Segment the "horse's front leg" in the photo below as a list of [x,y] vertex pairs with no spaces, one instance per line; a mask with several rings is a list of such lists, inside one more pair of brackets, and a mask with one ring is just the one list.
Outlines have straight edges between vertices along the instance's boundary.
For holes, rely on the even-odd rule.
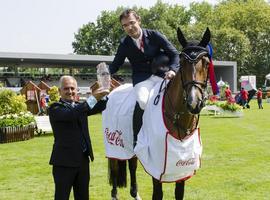
[[152,199],[153,200],[162,200],[163,197],[162,184],[160,181],[152,177],[153,188]]
[[137,157],[133,157],[135,158],[132,158],[128,161],[130,174],[131,185],[130,186],[130,195],[136,200],[141,200],[141,197],[139,195],[137,185],[136,177],[137,163]]
[[184,193],[185,181],[180,181],[182,182],[177,182],[175,186],[175,199],[178,200],[183,200],[184,198]]

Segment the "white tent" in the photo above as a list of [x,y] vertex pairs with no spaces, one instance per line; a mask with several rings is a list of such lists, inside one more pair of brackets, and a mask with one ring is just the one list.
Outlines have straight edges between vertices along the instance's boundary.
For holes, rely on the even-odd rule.
[[270,89],[269,85],[270,79],[270,74],[267,74],[265,77],[265,81],[264,85],[266,90],[269,90]]
[[222,87],[227,84],[222,80],[222,77],[221,77],[217,84],[219,88],[220,87]]

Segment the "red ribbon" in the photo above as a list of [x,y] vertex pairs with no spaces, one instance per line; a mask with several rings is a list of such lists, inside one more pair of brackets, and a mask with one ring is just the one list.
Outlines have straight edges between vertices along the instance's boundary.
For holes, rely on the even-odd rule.
[[215,76],[214,67],[212,59],[210,59],[209,70],[209,76],[210,82],[214,96],[215,95],[219,93],[219,89],[217,84]]

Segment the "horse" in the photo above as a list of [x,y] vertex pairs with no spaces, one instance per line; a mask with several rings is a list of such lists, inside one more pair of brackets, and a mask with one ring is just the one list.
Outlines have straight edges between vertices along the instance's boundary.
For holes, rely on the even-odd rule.
[[[175,77],[165,88],[164,101],[164,109],[163,113],[164,121],[168,130],[172,135],[175,138],[181,142],[191,135],[198,128],[199,118],[199,114],[202,108],[204,107],[206,98],[206,92],[208,77],[208,71],[210,60],[208,51],[206,48],[210,40],[210,30],[207,28],[202,39],[199,43],[195,41],[187,42],[181,30],[177,30],[178,39],[183,48],[180,54],[180,68]],[[163,196],[162,183],[155,178],[152,178],[153,186],[152,200],[161,200]],[[184,194],[185,180],[189,178],[189,176],[176,181],[175,192],[175,200],[181,200],[184,198]]]
[[[196,41],[187,41],[179,27],[177,31],[178,40],[183,48],[180,54],[180,67],[175,76],[171,81],[163,80],[162,83],[156,85],[151,94],[143,116],[143,124],[138,135],[137,144],[133,150],[132,115],[136,101],[132,90],[132,86],[121,86],[110,94],[106,110],[102,113],[103,119],[104,140],[106,149],[106,155],[109,159],[109,166],[113,188],[111,192],[112,199],[117,199],[117,185],[124,186],[118,184],[118,178],[125,176],[126,172],[121,166],[121,162],[129,161],[130,176],[131,182],[131,196],[135,199],[140,199],[137,189],[136,177],[137,159],[138,157],[146,172],[152,176],[153,189],[152,200],[161,200],[163,197],[162,182],[175,182],[175,199],[180,200],[184,198],[184,194],[185,180],[191,177],[200,166],[200,158],[202,150],[199,129],[199,115],[201,110],[204,106],[207,97],[206,92],[210,59],[209,50],[206,48],[210,40],[210,31],[207,27],[200,42]],[[128,106],[123,103],[126,101],[130,102]],[[124,152],[119,152],[124,148],[128,149]],[[124,164],[124,169],[126,168],[126,164]]]

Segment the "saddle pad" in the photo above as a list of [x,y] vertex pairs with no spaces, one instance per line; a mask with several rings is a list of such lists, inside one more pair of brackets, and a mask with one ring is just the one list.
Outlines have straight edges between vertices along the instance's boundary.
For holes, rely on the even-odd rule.
[[164,99],[162,94],[161,98],[157,105],[154,105],[154,101],[159,89],[155,88],[152,92],[143,117],[143,124],[138,136],[137,144],[134,151],[144,168],[146,172],[161,182],[172,182],[189,179],[200,166],[200,158],[202,151],[202,147],[199,133],[199,129],[196,129],[191,136],[181,141],[171,136],[165,126],[162,112],[163,102]]
[[106,157],[118,159],[122,160],[126,160],[131,158],[135,156],[133,149],[133,130],[132,125],[133,113],[136,101],[135,95],[133,89],[133,84],[123,84],[111,92],[108,96],[109,99],[107,103],[106,108],[102,113],[102,121],[104,136],[104,141],[105,147]]

